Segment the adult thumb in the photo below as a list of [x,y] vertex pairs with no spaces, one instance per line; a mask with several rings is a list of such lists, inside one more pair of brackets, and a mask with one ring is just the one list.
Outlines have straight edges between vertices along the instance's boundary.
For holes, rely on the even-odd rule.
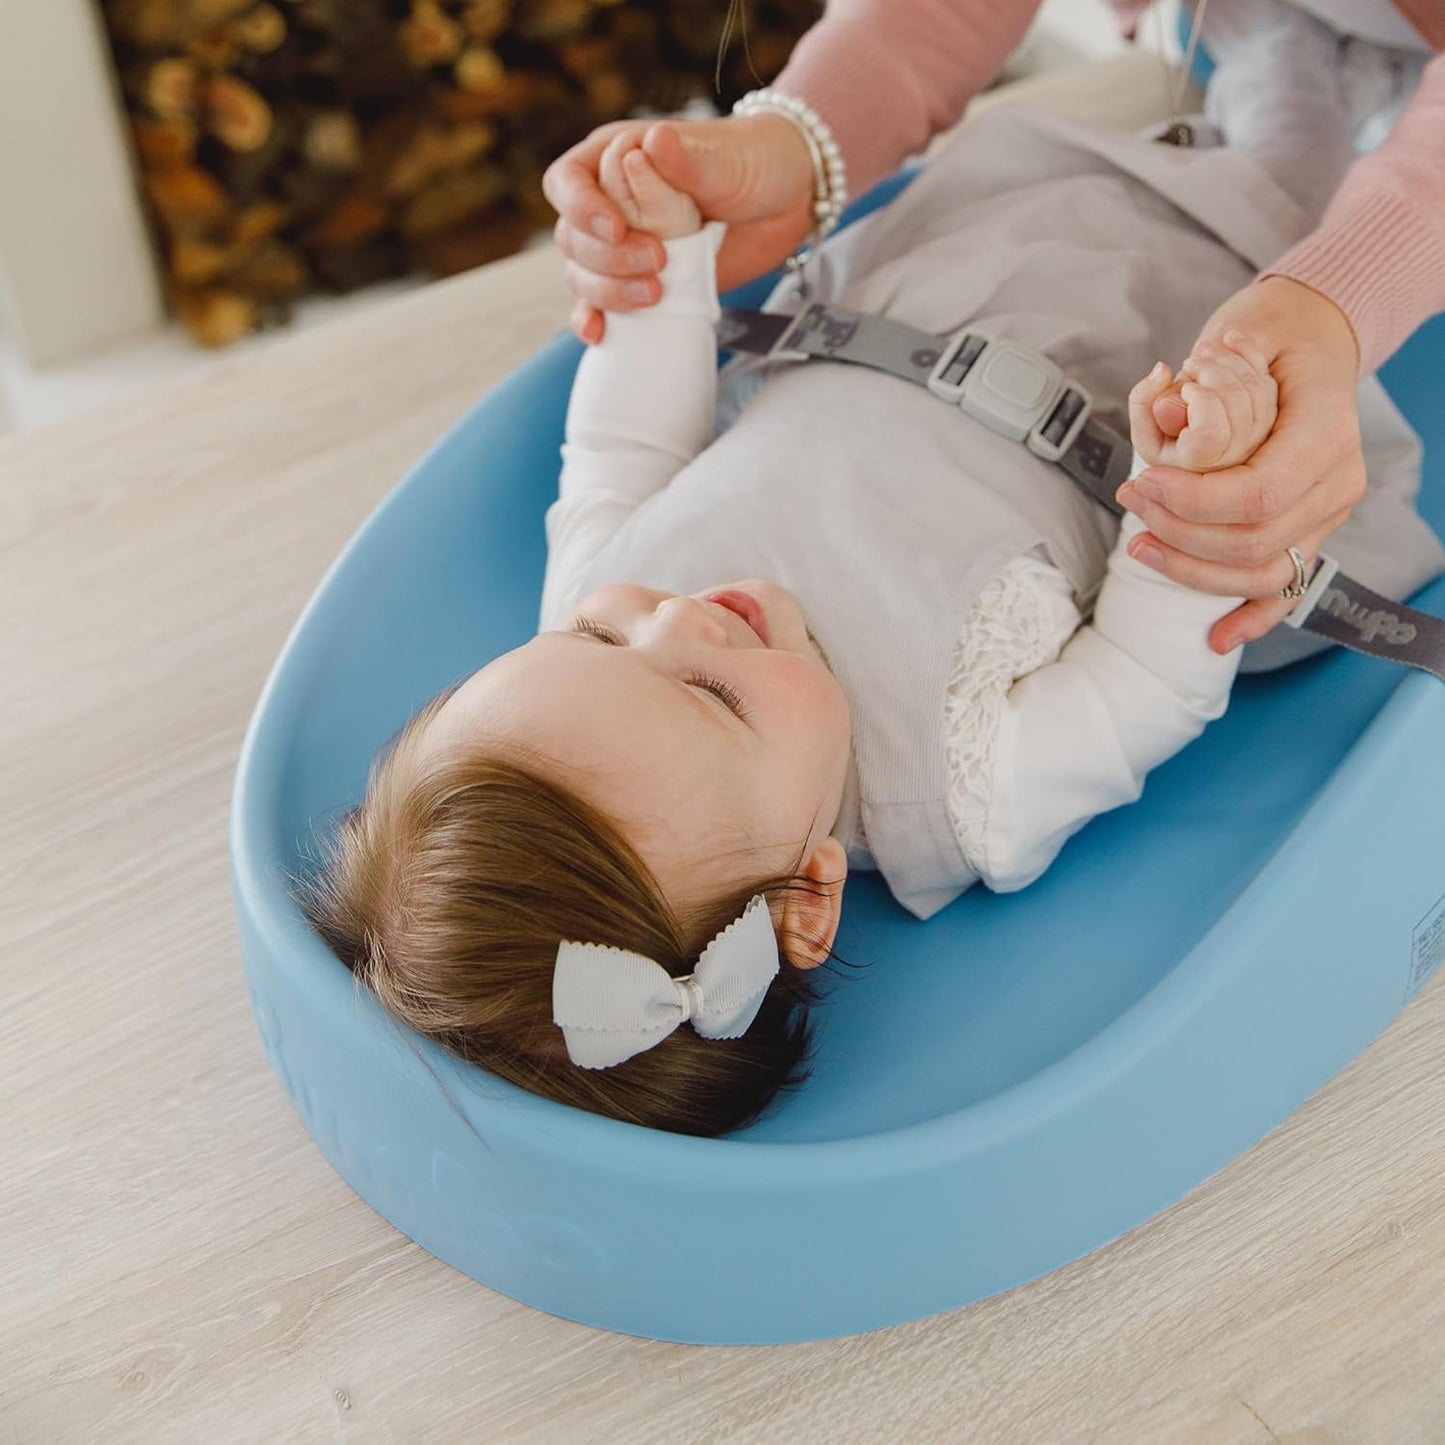
[[652,125],[644,137],[643,148],[665,182],[690,196],[708,218],[733,222],[754,219],[758,216],[756,198],[750,195],[747,181],[748,169],[741,144],[717,122],[663,123]]

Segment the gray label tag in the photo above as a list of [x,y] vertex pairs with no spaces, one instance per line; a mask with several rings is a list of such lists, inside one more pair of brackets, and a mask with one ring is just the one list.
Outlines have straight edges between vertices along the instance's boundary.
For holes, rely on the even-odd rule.
[[1383,597],[1352,578],[1337,573],[1303,623],[1303,627],[1351,649],[1426,670],[1445,681],[1445,621]]
[[1405,1002],[1409,1002],[1445,960],[1445,896],[1442,897],[1417,925],[1412,935],[1411,967]]

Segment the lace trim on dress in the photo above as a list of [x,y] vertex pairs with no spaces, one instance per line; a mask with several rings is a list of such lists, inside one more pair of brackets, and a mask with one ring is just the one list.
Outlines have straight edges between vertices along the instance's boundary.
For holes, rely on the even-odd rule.
[[1063,574],[1034,552],[1013,559],[986,583],[965,621],[953,654],[945,707],[946,753],[950,776],[948,806],[960,845],[969,865],[985,878],[991,875],[987,855],[987,824],[994,783],[995,748],[1003,703],[1014,682],[1056,658],[1080,620]]

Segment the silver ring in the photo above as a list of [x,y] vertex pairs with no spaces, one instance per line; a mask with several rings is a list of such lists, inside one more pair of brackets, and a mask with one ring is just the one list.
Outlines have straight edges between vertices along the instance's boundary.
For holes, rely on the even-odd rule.
[[1295,581],[1281,590],[1279,594],[1284,599],[1296,600],[1304,596],[1307,589],[1308,572],[1304,557],[1299,548],[1291,546],[1285,550],[1295,569]]

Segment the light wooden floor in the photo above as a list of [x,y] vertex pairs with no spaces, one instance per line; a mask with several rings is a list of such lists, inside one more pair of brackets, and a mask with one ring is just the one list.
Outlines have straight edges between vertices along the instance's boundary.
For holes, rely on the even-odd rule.
[[455,1441],[1175,1441],[1438,1445],[1445,1437],[1445,986],[1438,978],[1352,1067],[1260,1145],[1160,1218],[1047,1279],[947,1316],[841,1341],[766,1349],[692,1348],[609,1335],[533,1312],[454,1273],[400,1236],[352,1195],[309,1142],[266,1062],[250,1018],[230,910],[225,842],[228,789],[243,728],[272,657],[331,557],[388,487],[468,404],[561,326],[568,308],[553,254],[543,250],[437,285],[184,386],[0,444],[0,1421],[0,1442]]

